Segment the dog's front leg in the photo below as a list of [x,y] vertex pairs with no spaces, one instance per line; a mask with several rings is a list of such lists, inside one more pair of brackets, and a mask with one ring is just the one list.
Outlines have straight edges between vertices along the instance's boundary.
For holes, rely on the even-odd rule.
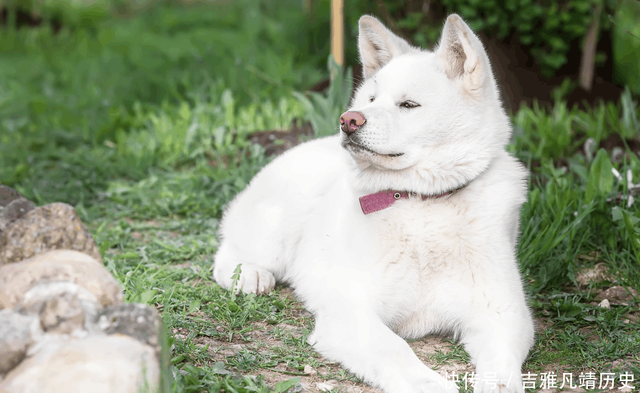
[[328,358],[339,362],[352,372],[371,384],[379,387],[388,393],[417,393],[422,392],[437,393],[441,392],[456,393],[457,389],[454,384],[447,381],[420,361],[406,342],[386,326],[372,310],[363,310],[362,305],[355,305],[348,307],[342,302],[340,310],[332,309],[328,312],[316,313],[316,326],[313,334],[309,340],[321,354]]
[[510,311],[492,312],[475,320],[462,339],[473,363],[476,365],[476,375],[474,393],[523,393],[521,367],[533,342],[533,324],[525,305]]

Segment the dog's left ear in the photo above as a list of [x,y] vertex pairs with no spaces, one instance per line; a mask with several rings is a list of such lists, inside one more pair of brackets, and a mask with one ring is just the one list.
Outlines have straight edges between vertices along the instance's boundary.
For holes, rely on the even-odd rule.
[[487,55],[479,39],[462,19],[457,14],[452,14],[447,18],[436,54],[440,65],[451,80],[457,80],[462,78],[462,87],[472,96],[476,96],[485,91],[491,82],[492,76]]

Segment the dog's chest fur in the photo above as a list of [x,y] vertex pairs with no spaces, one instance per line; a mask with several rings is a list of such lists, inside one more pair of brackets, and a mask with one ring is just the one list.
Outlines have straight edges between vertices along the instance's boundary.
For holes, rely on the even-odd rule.
[[448,200],[456,195],[450,197],[424,201],[417,199],[396,202],[393,207],[371,218],[376,239],[374,243],[379,257],[377,265],[379,276],[378,313],[386,319],[386,323],[403,335],[409,335],[412,330],[441,330],[442,318],[436,317],[445,306],[440,289],[442,282],[460,282],[469,266],[463,269],[459,266],[469,258],[475,246],[469,242],[469,232],[473,232],[473,218],[469,217],[465,202]]
[[[486,180],[482,179],[476,184],[444,198],[422,200],[418,197],[397,201],[393,206],[369,218],[376,238],[373,242],[377,256],[376,272],[378,313],[390,327],[402,336],[409,338],[423,336],[425,331],[438,332],[455,332],[459,321],[468,316],[458,315],[456,310],[468,309],[468,303],[481,302],[491,288],[491,275],[496,263],[491,257],[510,250],[503,217],[509,214],[509,206],[487,205],[481,198],[500,189],[500,185],[478,192],[478,188],[487,188]],[[494,245],[499,237],[506,239],[496,249]]]

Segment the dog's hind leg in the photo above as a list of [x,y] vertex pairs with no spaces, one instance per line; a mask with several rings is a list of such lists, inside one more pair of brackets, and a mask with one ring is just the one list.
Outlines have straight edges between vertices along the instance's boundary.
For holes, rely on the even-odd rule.
[[458,391],[453,382],[447,382],[445,378],[422,363],[405,341],[386,326],[372,310],[367,310],[360,304],[347,307],[343,301],[338,310],[335,304],[324,312],[317,313],[315,330],[309,341],[325,357],[339,362],[345,367],[371,384],[380,387],[387,393],[452,393]]

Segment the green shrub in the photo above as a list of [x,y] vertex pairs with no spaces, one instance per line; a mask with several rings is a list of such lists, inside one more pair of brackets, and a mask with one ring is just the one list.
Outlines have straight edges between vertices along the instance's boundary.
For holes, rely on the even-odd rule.
[[90,1],[80,0],[8,0],[5,5],[9,14],[9,25],[15,27],[11,13],[19,10],[28,14],[37,19],[41,19],[46,22],[55,20],[61,24],[70,27],[89,27],[94,26],[109,17],[113,9],[124,1],[120,0],[94,0]]
[[598,4],[605,7],[605,12],[601,13],[600,29],[610,29],[611,24],[607,16],[615,6],[615,2],[610,3],[606,0],[576,0],[559,2],[555,0],[443,0],[430,4],[428,12],[421,8],[416,7],[416,2],[409,0],[392,1],[386,0],[375,3],[360,0],[351,3],[346,13],[352,26],[357,26],[356,21],[360,14],[371,13],[380,16],[388,16],[405,35],[416,44],[425,47],[433,46],[439,37],[444,17],[451,13],[458,13],[474,30],[502,39],[515,35],[519,43],[529,50],[544,75],[551,76],[567,62],[569,50],[576,41],[581,42],[593,19],[594,9]]
[[626,85],[636,94],[640,94],[640,2],[629,0],[621,0],[620,7],[615,15],[615,24],[613,28],[614,82]]

